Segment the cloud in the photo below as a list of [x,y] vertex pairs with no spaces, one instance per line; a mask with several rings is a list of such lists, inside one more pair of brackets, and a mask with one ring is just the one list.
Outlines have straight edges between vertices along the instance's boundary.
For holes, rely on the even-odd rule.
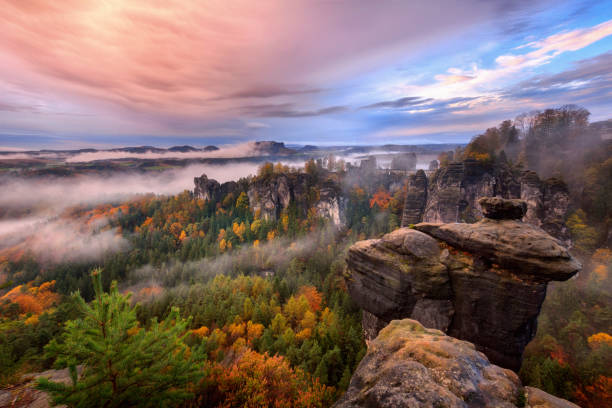
[[176,194],[186,190],[193,190],[193,178],[204,174],[221,182],[238,179],[256,173],[258,165],[254,163],[234,163],[224,165],[193,165],[179,169],[169,170],[159,173],[126,173],[108,176],[81,175],[70,177],[30,178],[0,177],[0,190],[5,193],[0,195],[0,251],[20,252],[29,251],[33,252],[41,262],[55,263],[77,261],[93,261],[99,259],[108,252],[122,251],[128,247],[128,243],[115,229],[109,229],[107,220],[100,220],[94,224],[84,219],[73,219],[62,215],[67,208],[84,205],[91,206],[103,203],[122,202],[143,194]]
[[531,42],[517,47],[517,49],[533,49],[533,51],[520,55],[501,55],[495,60],[501,67],[532,66],[541,65],[546,63],[551,59],[562,53],[570,51],[576,51],[583,48],[612,34],[612,19],[595,26],[572,30],[555,34],[540,40]]
[[287,103],[283,104],[266,104],[243,106],[241,109],[243,112],[253,116],[262,117],[291,118],[295,118],[319,116],[341,113],[349,109],[345,106],[334,106],[313,110],[297,110],[293,108],[293,104]]
[[588,59],[577,61],[573,68],[553,75],[541,75],[533,77],[521,82],[507,92],[507,97],[520,98],[558,98],[560,95],[577,103],[585,103],[592,97],[610,97],[612,93],[612,52],[607,52]]
[[258,247],[254,247],[250,244],[246,244],[240,248],[213,258],[205,258],[201,260],[192,262],[170,262],[158,267],[149,265],[137,269],[128,273],[125,290],[134,290],[142,287],[143,283],[147,286],[162,286],[166,288],[180,287],[191,282],[205,282],[220,274],[230,274],[234,271],[238,270],[246,274],[261,274],[265,272],[275,273],[279,271],[286,271],[292,259],[311,257],[317,248],[325,247],[332,242],[338,242],[337,232],[332,226],[294,240],[280,237],[268,242],[262,242]]
[[104,229],[106,222],[100,219],[95,228],[90,228],[81,220],[74,220],[58,218],[49,219],[32,217],[17,219],[0,221],[0,250],[6,249],[11,252],[33,253],[39,263],[87,262],[101,259],[105,254],[124,250],[129,247],[128,241],[119,234],[116,229]]
[[107,176],[80,175],[71,177],[51,178],[0,178],[0,190],[10,193],[0,195],[0,210],[6,213],[23,212],[25,211],[47,217],[59,214],[63,209],[78,205],[93,205],[101,203],[126,200],[137,195],[150,193],[159,194],[176,194],[185,190],[193,190],[193,178],[205,174],[221,182],[234,180],[256,173],[258,167],[257,163],[232,163],[225,165],[217,165],[199,164],[157,173],[129,173]]
[[433,98],[411,97],[405,97],[390,101],[385,101],[372,104],[362,107],[362,109],[385,108],[400,108],[416,106],[424,104],[433,101]]
[[270,128],[270,125],[260,122],[249,122],[244,125],[247,127],[247,128],[256,130],[259,129],[263,129]]
[[[163,2],[111,0],[67,0],[50,5],[44,0],[6,0],[0,10],[3,34],[0,38],[0,85],[6,107],[30,107],[18,113],[0,110],[0,119],[7,127],[65,134],[82,134],[83,128],[96,134],[135,134],[142,135],[195,134],[208,124],[231,119],[249,120],[245,116],[261,117],[265,112],[244,112],[241,99],[267,99],[276,104],[291,103],[292,109],[267,112],[268,117],[309,117],[341,112],[345,103],[321,103],[329,89],[334,89],[338,82],[373,70],[414,54],[421,49],[503,15],[507,19],[509,3],[443,0],[438,2],[356,1],[313,2],[308,0],[260,2],[245,0],[213,0],[202,3],[168,0]],[[520,5],[533,3],[521,0]]]
[[[299,88],[283,87],[272,85],[260,86],[240,91],[237,92],[226,97],[227,98],[270,98],[279,96],[313,94],[322,92],[322,89],[309,89]],[[224,99],[223,97],[219,99]]]

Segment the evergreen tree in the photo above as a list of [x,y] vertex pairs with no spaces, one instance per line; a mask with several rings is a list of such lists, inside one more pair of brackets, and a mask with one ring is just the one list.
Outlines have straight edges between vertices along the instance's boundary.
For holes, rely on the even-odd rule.
[[[91,273],[95,292],[95,299],[89,306],[78,293],[73,295],[83,313],[83,318],[66,322],[66,330],[59,343],[55,338],[45,349],[48,356],[56,359],[56,366],[69,368],[72,382],[68,384],[53,382],[43,378],[38,380],[37,387],[50,393],[55,404],[64,404],[70,407],[151,407],[174,406],[193,396],[188,390],[188,385],[197,381],[203,374],[201,366],[202,354],[189,349],[183,340],[186,335],[189,321],[181,318],[175,307],[165,320],[160,323],[153,319],[149,330],[139,327],[135,308],[131,305],[130,294],[123,295],[118,292],[115,281],[111,286],[110,293],[103,293],[101,272],[98,268]],[[77,366],[81,366],[83,371],[77,374]]]

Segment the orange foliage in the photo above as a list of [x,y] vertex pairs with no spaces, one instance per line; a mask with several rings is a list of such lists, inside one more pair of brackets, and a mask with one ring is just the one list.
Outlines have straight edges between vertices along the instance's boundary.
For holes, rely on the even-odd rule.
[[609,268],[604,265],[598,265],[594,268],[593,272],[595,275],[596,280],[600,281],[604,281],[607,279],[608,273],[608,269]]
[[151,297],[159,295],[163,292],[163,290],[160,286],[156,285],[155,286],[145,287],[139,290],[137,297],[139,299]]
[[370,201],[370,208],[373,208],[375,204],[376,205],[381,209],[386,209],[388,208],[392,198],[390,193],[386,191],[381,188],[375,193]]
[[588,343],[590,347],[595,348],[599,347],[603,344],[606,344],[612,347],[612,336],[604,332],[600,332],[600,333],[595,334],[588,337]]
[[601,248],[596,250],[592,256],[591,260],[595,263],[603,264],[604,265],[608,264],[612,262],[612,250],[605,248]]
[[238,406],[247,408],[264,407],[288,408],[293,407],[314,408],[331,403],[333,396],[333,388],[322,385],[299,369],[292,369],[287,361],[281,356],[270,356],[247,349],[228,367],[215,363],[209,380],[219,394],[219,402],[217,407],[229,408]]
[[59,295],[53,292],[52,290],[55,284],[55,280],[50,282],[45,282],[38,287],[28,284],[27,286],[19,285],[0,298],[0,300],[8,300],[19,305],[20,311],[23,314],[29,313],[36,314],[40,314],[46,309],[50,307],[59,300]]
[[206,337],[209,333],[209,329],[205,326],[201,326],[201,327],[197,329],[191,330],[191,333],[201,338]]
[[299,291],[299,295],[304,296],[308,302],[311,311],[316,313],[321,310],[322,304],[322,294],[318,292],[314,286],[302,286]]

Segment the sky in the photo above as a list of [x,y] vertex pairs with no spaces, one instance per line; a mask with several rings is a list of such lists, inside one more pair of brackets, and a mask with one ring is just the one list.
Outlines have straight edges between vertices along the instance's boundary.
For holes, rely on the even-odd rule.
[[0,12],[0,149],[75,148],[145,145],[166,146],[189,144],[194,146],[235,144],[251,140],[274,140],[288,143],[325,145],[402,143],[407,144],[463,142],[506,119],[512,119],[520,113],[575,103],[591,111],[591,121],[612,118],[612,1],[516,0],[438,0],[416,1],[382,0],[205,0],[4,0]]

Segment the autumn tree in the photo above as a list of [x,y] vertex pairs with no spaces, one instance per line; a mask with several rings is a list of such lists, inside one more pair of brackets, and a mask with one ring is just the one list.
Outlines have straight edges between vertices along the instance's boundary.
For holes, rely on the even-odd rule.
[[[101,270],[97,269],[91,273],[96,298],[88,305],[78,293],[73,296],[83,313],[83,317],[66,323],[65,332],[61,338],[52,340],[45,349],[48,356],[56,359],[56,366],[69,368],[71,380],[69,384],[50,381],[45,378],[38,379],[37,388],[50,393],[55,404],[64,404],[70,407],[120,407],[124,406],[145,407],[172,406],[192,397],[187,385],[197,381],[203,374],[201,367],[202,354],[187,347],[183,340],[188,333],[187,328],[189,321],[181,318],[176,307],[161,324],[153,318],[149,328],[139,327],[135,309],[131,304],[130,295],[121,295],[114,282],[109,293],[104,293],[102,287]],[[78,373],[77,366],[82,366],[82,371]]]

